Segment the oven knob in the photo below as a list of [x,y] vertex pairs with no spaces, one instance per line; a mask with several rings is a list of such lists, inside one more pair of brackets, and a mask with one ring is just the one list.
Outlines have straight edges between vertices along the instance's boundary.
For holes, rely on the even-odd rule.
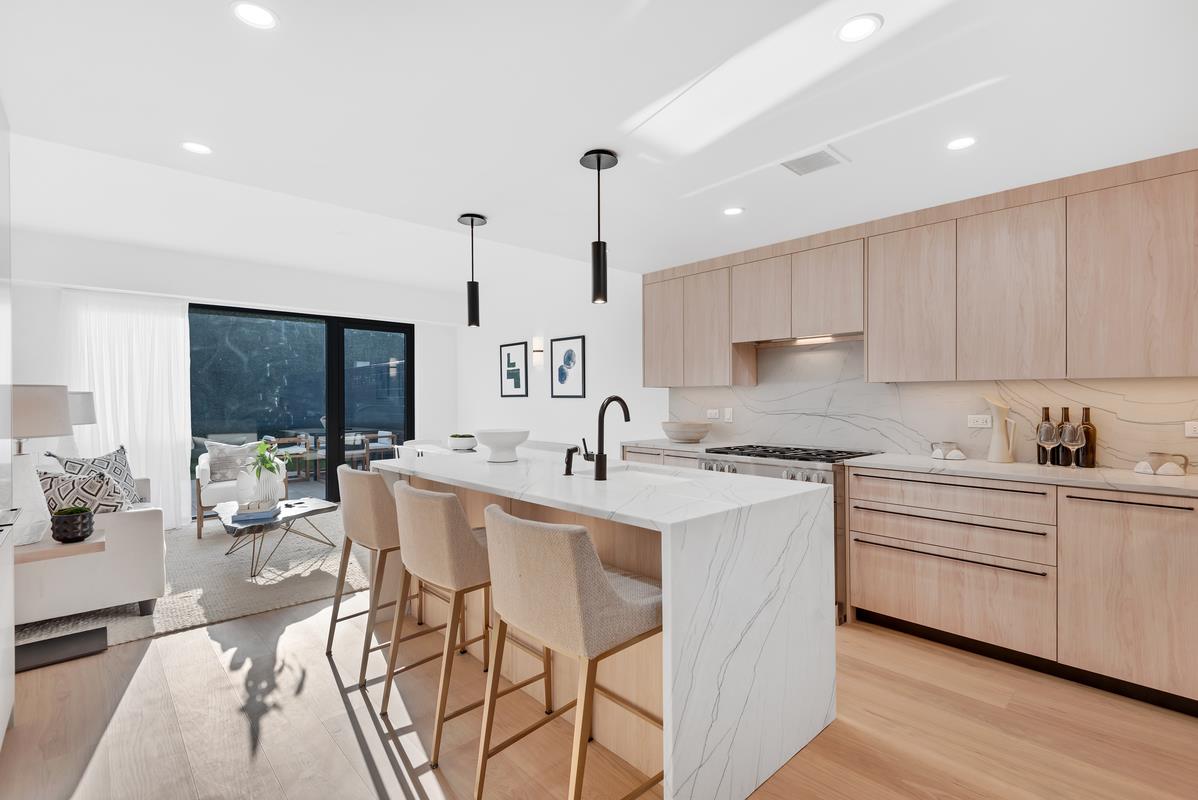
[[788,480],[796,480],[796,476],[794,471],[789,469],[785,469],[782,474],[782,478]]
[[737,469],[735,463],[729,463],[725,465],[725,471],[729,473],[737,473]]

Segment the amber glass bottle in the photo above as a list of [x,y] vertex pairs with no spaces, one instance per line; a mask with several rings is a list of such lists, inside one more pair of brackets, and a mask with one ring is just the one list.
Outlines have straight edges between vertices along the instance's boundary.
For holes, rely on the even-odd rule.
[[1076,452],[1077,463],[1079,467],[1092,468],[1096,466],[1097,435],[1096,427],[1091,420],[1091,409],[1083,406],[1082,413],[1082,420],[1080,425],[1085,435],[1085,445]]

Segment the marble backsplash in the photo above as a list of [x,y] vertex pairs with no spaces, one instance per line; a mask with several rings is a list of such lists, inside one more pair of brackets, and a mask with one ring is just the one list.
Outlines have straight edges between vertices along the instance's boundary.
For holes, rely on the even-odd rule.
[[1198,378],[951,382],[890,384],[864,382],[864,343],[850,342],[798,348],[760,350],[758,357],[758,386],[670,389],[670,419],[705,419],[705,409],[733,407],[733,422],[716,424],[705,443],[764,443],[820,446],[926,455],[931,441],[956,440],[969,458],[985,458],[992,430],[967,428],[966,415],[990,412],[984,396],[993,396],[1011,407],[1010,418],[1016,421],[1015,459],[1026,462],[1035,461],[1034,429],[1043,405],[1049,405],[1056,420],[1061,406],[1071,406],[1071,419],[1080,420],[1082,406],[1089,406],[1098,432],[1098,465],[1129,468],[1151,451],[1182,453],[1198,461],[1198,438],[1185,439],[1182,422],[1198,418]]

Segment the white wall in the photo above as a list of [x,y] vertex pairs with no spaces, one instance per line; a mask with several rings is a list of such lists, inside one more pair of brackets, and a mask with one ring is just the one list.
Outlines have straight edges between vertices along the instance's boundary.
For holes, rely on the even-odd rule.
[[[590,264],[547,256],[516,268],[479,264],[481,327],[458,329],[459,427],[463,433],[490,427],[528,428],[533,439],[574,442],[585,436],[592,450],[596,447],[596,415],[603,398],[619,393],[629,404],[632,422],[624,423],[617,407],[607,414],[607,452],[618,453],[618,443],[624,439],[662,436],[660,421],[667,419],[668,391],[642,388],[642,357],[641,276],[609,270],[609,302],[603,306],[590,303]],[[550,397],[549,339],[585,334],[586,399],[559,399]],[[499,398],[499,345],[519,341],[530,342],[529,396],[525,398]],[[531,341],[536,335],[545,338],[545,367],[532,367]]]

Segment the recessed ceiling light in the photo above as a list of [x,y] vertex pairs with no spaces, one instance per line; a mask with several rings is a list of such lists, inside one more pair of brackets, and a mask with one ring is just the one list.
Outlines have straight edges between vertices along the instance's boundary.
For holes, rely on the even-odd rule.
[[862,41],[877,32],[882,26],[884,21],[881,15],[870,13],[852,17],[841,26],[837,35],[842,42],[852,43]]
[[189,153],[201,155],[208,155],[213,152],[211,147],[197,142],[187,141],[180,144],[180,147]]
[[246,2],[238,2],[233,4],[233,13],[238,20],[251,27],[263,30],[273,29],[277,24],[277,19],[274,13],[261,6]]
[[744,212],[744,208],[740,207],[731,207],[723,209],[723,214],[727,216],[734,216],[742,214]]
[[950,140],[945,147],[950,150],[962,150],[971,147],[976,143],[976,139],[970,136],[966,136]]

